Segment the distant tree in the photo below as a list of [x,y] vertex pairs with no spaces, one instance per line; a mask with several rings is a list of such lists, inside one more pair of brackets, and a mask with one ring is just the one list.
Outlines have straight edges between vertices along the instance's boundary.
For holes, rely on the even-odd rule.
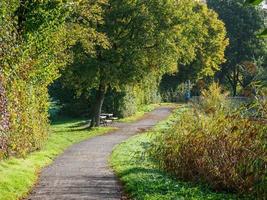
[[88,91],[93,88],[97,90],[92,112],[92,118],[91,126],[99,126],[99,116],[106,92],[108,88],[120,88],[127,84],[132,84],[139,83],[143,78],[151,75],[151,74],[160,76],[167,72],[173,72],[177,70],[177,63],[182,63],[187,64],[197,60],[197,57],[202,58],[200,70],[203,74],[213,73],[213,69],[217,69],[219,64],[223,61],[223,56],[224,49],[227,44],[223,23],[216,19],[217,17],[215,13],[207,9],[205,5],[200,4],[193,1],[160,0],[152,1],[132,1],[126,0],[122,1],[110,0],[107,5],[103,5],[104,13],[104,19],[103,23],[97,25],[97,30],[105,34],[109,40],[109,45],[97,48],[94,54],[87,54],[87,48],[81,40],[73,49],[76,62],[65,71],[65,80],[76,88],[77,93],[83,93]]
[[192,83],[196,82],[201,79],[210,80],[208,79],[213,79],[214,74],[219,71],[221,63],[225,62],[224,55],[225,48],[228,44],[228,39],[226,39],[226,31],[224,25],[222,21],[218,19],[218,15],[213,11],[209,9],[203,4],[199,4],[196,9],[193,10],[193,13],[187,10],[188,16],[189,14],[190,23],[184,23],[182,27],[185,27],[186,33],[184,39],[187,43],[187,46],[185,46],[185,54],[181,56],[186,59],[189,55],[191,59],[187,59],[188,62],[184,62],[181,59],[177,58],[178,66],[178,72],[170,75],[165,75],[161,83],[161,94],[167,93],[176,89],[178,85],[183,83],[188,80],[192,80]]
[[266,40],[259,38],[257,34],[264,26],[264,14],[262,9],[258,7],[250,6],[244,6],[244,0],[208,0],[207,2],[209,7],[213,9],[218,13],[221,20],[225,23],[227,31],[227,35],[229,39],[230,43],[225,53],[227,61],[226,63],[222,65],[222,69],[218,74],[220,81],[224,83],[229,84],[232,90],[233,96],[237,95],[238,91],[238,87],[243,87],[240,84],[242,76],[241,75],[242,67],[242,63],[246,61],[249,62],[253,62],[253,60],[264,59],[266,64]]

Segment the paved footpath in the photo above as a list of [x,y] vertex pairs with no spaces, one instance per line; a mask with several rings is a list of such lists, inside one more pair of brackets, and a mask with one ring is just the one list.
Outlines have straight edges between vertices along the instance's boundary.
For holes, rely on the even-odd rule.
[[69,148],[50,165],[43,170],[41,174],[40,179],[36,186],[33,190],[31,195],[26,199],[30,200],[107,200],[118,200],[123,199],[122,188],[112,170],[108,164],[108,159],[114,146],[122,142],[128,138],[136,134],[154,126],[158,122],[166,118],[171,112],[171,108],[165,107],[161,107],[147,114],[140,120],[136,122],[127,124],[122,124],[118,125],[119,129],[113,132],[84,141]]

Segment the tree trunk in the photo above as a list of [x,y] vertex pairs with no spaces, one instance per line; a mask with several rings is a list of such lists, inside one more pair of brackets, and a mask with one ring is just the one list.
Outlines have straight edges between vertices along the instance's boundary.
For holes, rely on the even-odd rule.
[[231,72],[232,73],[226,74],[226,78],[227,78],[230,85],[232,89],[233,96],[237,96],[237,89],[239,81],[239,71],[237,67]]
[[239,79],[239,66],[236,66],[235,68],[233,78],[234,76],[233,83],[233,96],[237,96],[237,90]]
[[95,101],[95,103],[94,103],[91,115],[91,120],[90,127],[96,127],[100,126],[100,116],[104,99],[106,92],[106,86],[104,84],[100,84],[96,94]]
[[234,97],[237,96],[237,84],[235,84],[232,86],[233,94]]

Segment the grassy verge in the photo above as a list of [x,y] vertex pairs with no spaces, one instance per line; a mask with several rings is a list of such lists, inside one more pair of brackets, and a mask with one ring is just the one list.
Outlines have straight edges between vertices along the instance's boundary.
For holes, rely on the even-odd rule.
[[52,133],[44,146],[42,150],[34,152],[22,159],[13,158],[0,162],[0,200],[14,200],[24,198],[35,183],[38,177],[38,173],[40,169],[52,162],[54,158],[64,151],[65,149],[73,144],[92,137],[103,134],[111,130],[111,128],[98,128],[91,130],[87,130],[83,128],[81,121],[70,121],[58,122],[52,125]]
[[207,187],[177,180],[172,177],[158,167],[156,163],[151,160],[146,152],[147,147],[155,134],[159,134],[170,127],[173,122],[179,118],[179,113],[182,109],[178,109],[165,121],[160,123],[152,130],[144,134],[133,137],[116,147],[113,152],[110,159],[110,163],[114,170],[121,180],[125,187],[125,190],[131,199],[142,200],[214,200],[218,200],[225,199],[223,200],[238,199],[234,195],[222,193],[216,193],[211,191]]
[[152,111],[160,106],[165,105],[171,106],[175,106],[177,104],[171,103],[160,103],[156,104],[151,104],[142,106],[134,115],[124,118],[118,120],[118,122],[123,122],[128,123],[138,120],[144,116],[144,114],[145,114]]

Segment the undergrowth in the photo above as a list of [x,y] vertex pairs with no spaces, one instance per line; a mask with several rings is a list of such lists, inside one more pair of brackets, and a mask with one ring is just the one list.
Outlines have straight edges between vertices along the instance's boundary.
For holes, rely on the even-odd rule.
[[159,166],[157,161],[150,156],[147,152],[151,147],[152,143],[157,135],[160,135],[167,131],[179,120],[182,113],[188,110],[187,106],[176,110],[174,112],[168,119],[158,124],[155,128],[148,132],[131,138],[125,142],[117,146],[114,150],[110,158],[110,164],[123,183],[125,191],[130,199],[141,200],[215,200],[234,200],[239,198],[236,195],[223,192],[213,192],[207,185],[201,184],[197,184],[177,179]]
[[258,108],[263,109],[263,111],[258,110],[257,113],[261,112],[262,114],[260,118],[249,114],[248,108],[243,106],[235,109],[231,108],[226,100],[228,94],[223,94],[221,90],[217,84],[213,84],[208,90],[203,91],[200,102],[192,105],[192,108],[183,113],[178,121],[171,127],[161,134],[157,134],[149,151],[152,156],[157,160],[159,165],[165,170],[175,175],[177,178],[197,183],[207,184],[216,191],[225,191],[239,194],[241,196],[245,194],[250,195],[252,199],[267,199],[267,160],[266,137],[267,129],[266,118],[262,115],[266,114],[266,99],[262,98],[258,103]]

